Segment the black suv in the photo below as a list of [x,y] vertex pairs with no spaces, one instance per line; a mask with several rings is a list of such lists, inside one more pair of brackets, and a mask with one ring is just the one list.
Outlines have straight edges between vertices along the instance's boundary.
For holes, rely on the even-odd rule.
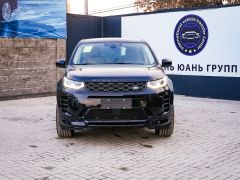
[[169,136],[173,133],[174,125],[173,86],[171,81],[163,71],[163,67],[168,67],[172,65],[172,62],[166,59],[162,60],[162,65],[159,64],[155,55],[152,50],[146,42],[140,41],[117,38],[105,38],[103,39],[92,39],[80,41],[76,47],[69,61],[60,60],[56,63],[57,67],[66,68],[65,75],[57,84],[57,99],[56,122],[57,132],[59,137],[72,137],[75,130],[79,130],[85,127],[104,126],[140,126],[155,129],[155,133],[160,136]]

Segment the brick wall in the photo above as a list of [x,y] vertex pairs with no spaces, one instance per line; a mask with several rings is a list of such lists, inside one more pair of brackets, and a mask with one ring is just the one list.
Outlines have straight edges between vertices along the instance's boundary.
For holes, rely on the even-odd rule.
[[2,38],[0,41],[0,99],[5,98],[11,97],[31,95],[52,93],[55,92],[56,86],[56,80],[58,75],[62,73],[63,70],[57,70],[55,66],[56,59],[65,58],[65,53],[66,49],[65,40],[61,39],[17,39]]

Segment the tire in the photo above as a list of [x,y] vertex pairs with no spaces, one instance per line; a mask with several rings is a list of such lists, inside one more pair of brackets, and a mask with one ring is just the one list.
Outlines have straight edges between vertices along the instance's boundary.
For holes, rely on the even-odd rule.
[[0,2],[0,21],[10,21],[12,15],[13,9],[9,0],[4,0]]
[[174,107],[173,105],[170,109],[170,117],[169,115],[170,120],[170,124],[166,127],[160,128],[162,127],[158,128],[155,128],[155,133],[157,136],[164,137],[169,137],[173,134],[174,128]]
[[58,107],[56,109],[56,127],[57,133],[60,138],[69,138],[73,137],[74,133],[74,131],[72,130],[66,130],[61,127],[60,123],[63,119],[62,115]]

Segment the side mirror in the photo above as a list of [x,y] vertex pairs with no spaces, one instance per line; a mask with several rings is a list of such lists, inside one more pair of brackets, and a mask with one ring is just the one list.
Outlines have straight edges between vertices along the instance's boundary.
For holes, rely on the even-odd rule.
[[65,59],[61,59],[56,62],[56,67],[61,68],[66,68],[66,66],[65,61],[66,63]]
[[162,67],[168,67],[172,66],[172,61],[167,59],[163,59],[162,62]]

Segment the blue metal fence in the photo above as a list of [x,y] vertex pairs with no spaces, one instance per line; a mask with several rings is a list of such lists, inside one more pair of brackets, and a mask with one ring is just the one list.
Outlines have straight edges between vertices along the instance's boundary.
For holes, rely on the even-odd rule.
[[79,41],[83,39],[94,38],[98,38],[102,36],[102,28],[101,30],[102,24],[102,19],[101,17],[91,16],[77,15],[67,14],[67,60],[69,59],[75,47]]

